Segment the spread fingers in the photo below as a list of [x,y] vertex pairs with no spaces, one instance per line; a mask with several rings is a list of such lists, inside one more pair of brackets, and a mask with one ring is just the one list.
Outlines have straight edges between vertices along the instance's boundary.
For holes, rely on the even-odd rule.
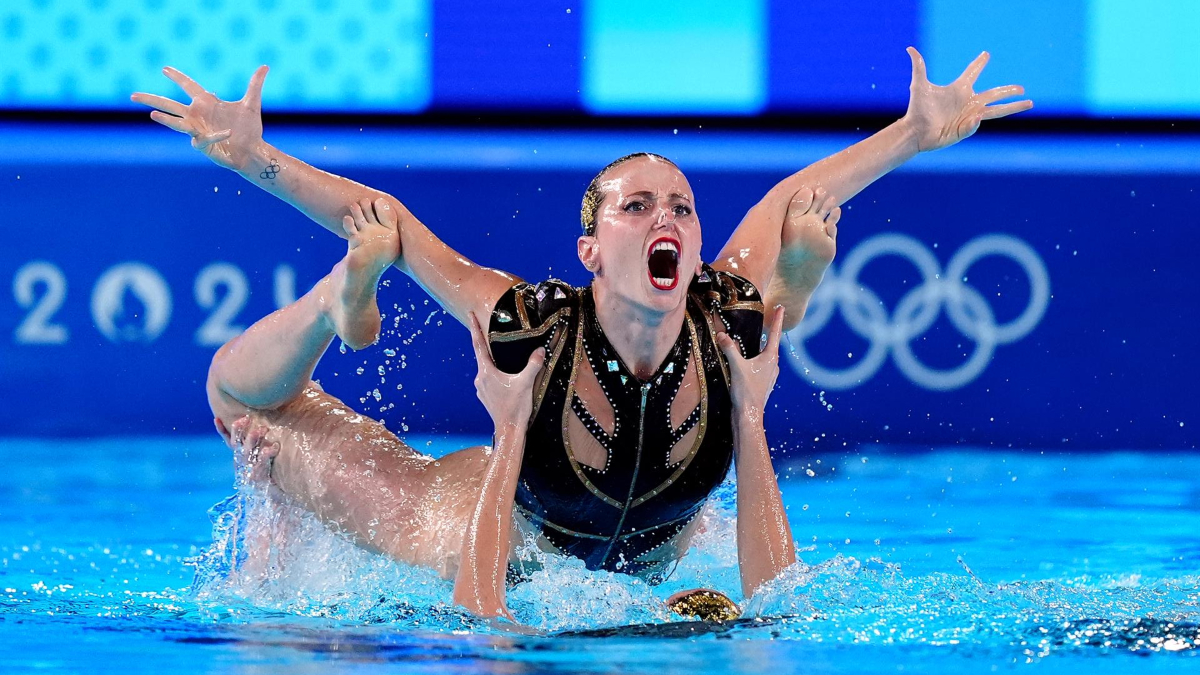
[[158,110],[154,110],[149,114],[152,120],[176,131],[193,136],[198,135],[193,127],[182,118],[167,114]]
[[140,92],[131,95],[131,101],[149,106],[166,113],[180,117],[184,116],[188,107],[180,102],[164,97]]

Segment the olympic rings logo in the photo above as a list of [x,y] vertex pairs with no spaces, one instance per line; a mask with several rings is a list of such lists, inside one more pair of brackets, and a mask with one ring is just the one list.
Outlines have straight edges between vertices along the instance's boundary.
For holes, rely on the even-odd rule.
[[[1037,326],[1047,309],[1050,295],[1049,275],[1043,261],[1027,243],[1008,235],[990,234],[971,240],[952,257],[944,272],[932,252],[917,240],[902,234],[881,234],[866,240],[848,254],[839,269],[831,267],[812,296],[805,319],[789,332],[793,370],[816,386],[833,390],[846,390],[862,384],[875,375],[891,353],[899,370],[915,383],[927,389],[945,391],[960,388],[974,380],[986,368],[997,346],[1021,340]],[[967,271],[980,259],[990,256],[1006,256],[1022,267],[1030,282],[1030,301],[1022,313],[1008,323],[998,324],[989,303],[979,291],[964,283]],[[940,370],[927,366],[915,356],[909,344],[933,325],[943,309],[957,330],[975,342],[975,350],[965,362],[949,370]],[[851,329],[870,342],[866,353],[854,366],[839,370],[822,367],[808,353],[804,342],[822,330],[831,319],[836,308]],[[898,256],[915,264],[924,282],[903,296],[890,316],[877,294],[859,284],[858,276],[867,264],[880,256]]]

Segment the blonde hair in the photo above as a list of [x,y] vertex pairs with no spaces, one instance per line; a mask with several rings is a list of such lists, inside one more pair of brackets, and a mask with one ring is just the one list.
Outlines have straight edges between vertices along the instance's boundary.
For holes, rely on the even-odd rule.
[[647,157],[663,161],[678,168],[674,162],[658,154],[645,152],[637,152],[620,157],[603,168],[592,180],[585,191],[581,206],[581,223],[584,234],[588,236],[594,236],[596,228],[598,211],[605,194],[600,189],[601,180],[608,171],[630,160],[642,157]]

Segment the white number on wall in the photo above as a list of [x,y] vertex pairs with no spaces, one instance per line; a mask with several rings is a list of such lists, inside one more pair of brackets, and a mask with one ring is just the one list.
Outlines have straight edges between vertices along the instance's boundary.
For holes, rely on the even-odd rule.
[[[154,268],[140,262],[126,262],[109,267],[96,281],[92,289],[90,309],[95,328],[111,342],[153,342],[166,330],[173,313],[172,292],[164,277]],[[15,344],[65,345],[72,335],[66,324],[53,320],[65,302],[68,285],[66,276],[59,266],[47,261],[36,260],[19,267],[13,278],[13,295],[19,307],[26,310],[26,315],[13,332]],[[246,326],[234,323],[249,299],[250,285],[244,272],[232,263],[216,262],[203,268],[194,280],[194,296],[199,307],[209,314],[195,334],[196,343],[203,346],[220,346],[244,331]],[[279,264],[273,270],[272,290],[275,306],[281,308],[296,301],[296,272],[290,264]]]
[[[244,326],[235,325],[231,323],[243,308],[249,295],[249,285],[243,272],[237,267],[228,263],[214,263],[205,267],[196,278],[194,289],[196,301],[201,308],[214,310],[196,332],[195,339],[198,344],[206,346],[220,346],[245,330]],[[226,293],[218,302],[217,287],[224,287]]]
[[[21,267],[14,276],[13,289],[15,299],[22,308],[31,310],[15,331],[14,336],[15,341],[20,344],[62,344],[67,342],[69,335],[67,327],[50,321],[65,300],[67,285],[65,276],[57,266],[45,261],[33,261]],[[46,288],[39,299],[35,294],[35,288],[40,282]]]
[[93,320],[98,330],[112,342],[127,341],[152,342],[161,334],[170,320],[172,305],[170,290],[166,282],[156,270],[142,263],[126,262],[111,267],[97,281],[91,297],[91,309]]
[[294,269],[289,265],[283,264],[277,266],[274,271],[274,299],[276,308],[282,308],[295,302],[297,300],[295,286],[296,282]]

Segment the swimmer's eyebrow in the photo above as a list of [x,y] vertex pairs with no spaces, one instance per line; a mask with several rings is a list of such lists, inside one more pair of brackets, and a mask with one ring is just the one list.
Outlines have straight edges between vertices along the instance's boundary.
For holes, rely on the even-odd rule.
[[[645,190],[627,194],[626,197],[642,196],[655,197],[654,191]],[[670,193],[667,197],[674,199],[678,199],[686,201],[692,201],[689,197],[680,193]]]

